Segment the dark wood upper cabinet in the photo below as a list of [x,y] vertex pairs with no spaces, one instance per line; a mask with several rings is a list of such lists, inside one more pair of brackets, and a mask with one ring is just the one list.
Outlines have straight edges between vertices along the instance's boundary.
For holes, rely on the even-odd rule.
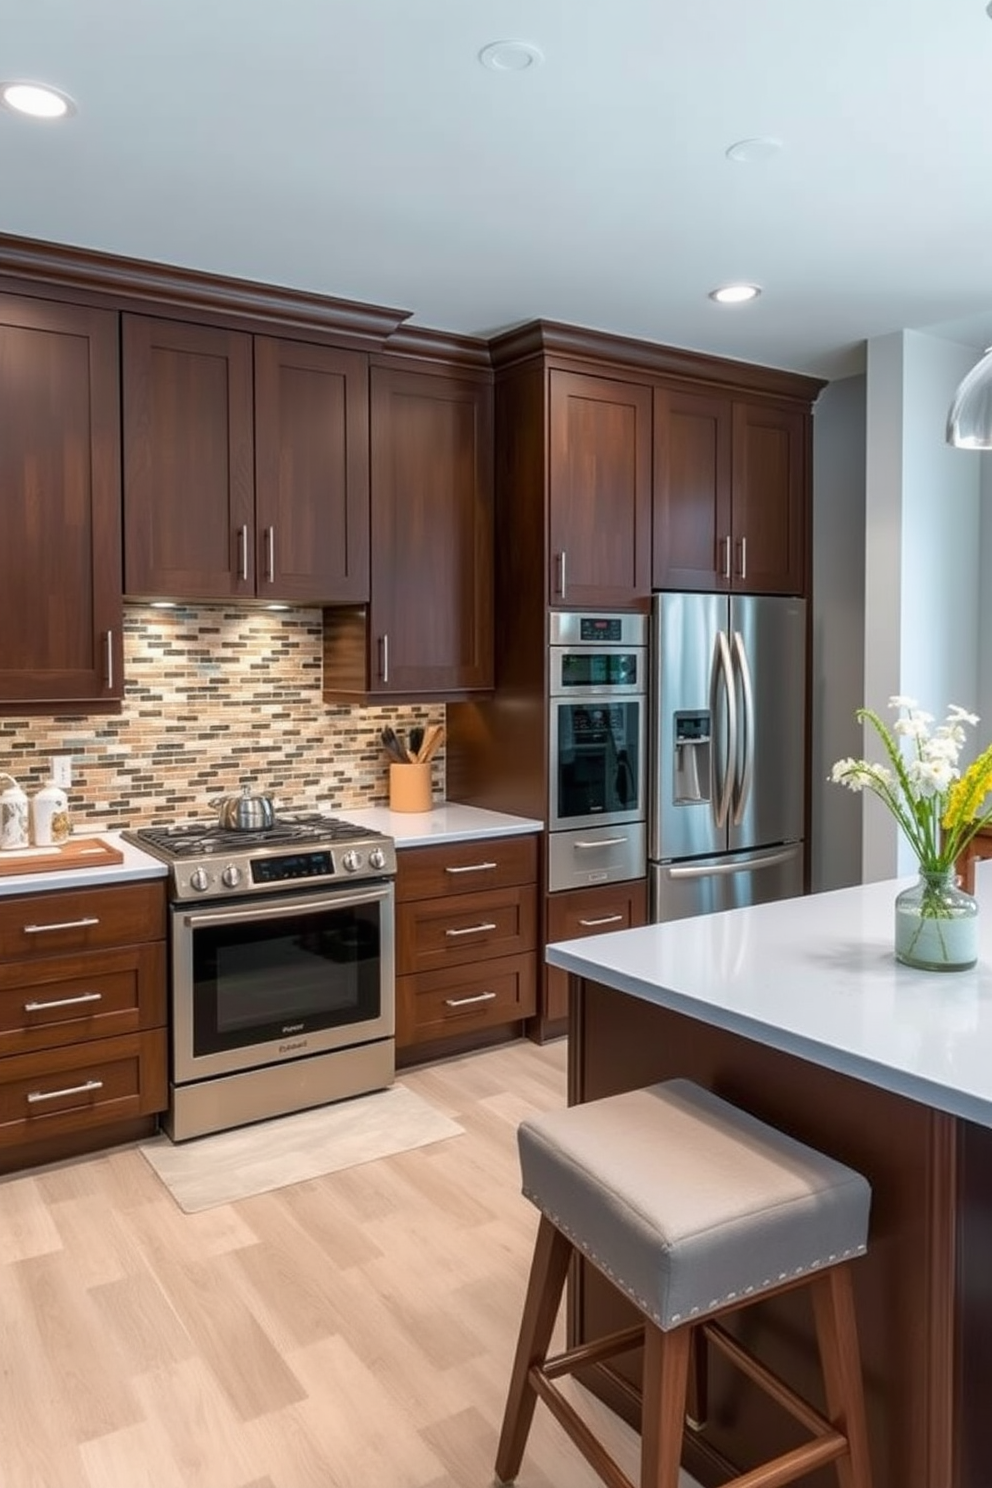
[[369,446],[368,367],[366,354],[257,335],[254,340],[255,400],[255,568],[259,598],[271,594],[283,600],[364,600],[369,590]]
[[0,712],[102,711],[122,697],[122,618],[120,429],[118,361],[118,317],[116,312],[47,300],[2,295],[0,301],[0,490],[4,493],[0,559]]
[[713,393],[662,387],[655,390],[653,574],[654,588],[792,594],[805,593],[807,504],[806,451],[810,415],[804,409],[768,400],[751,400]]
[[549,601],[554,607],[625,607],[649,597],[651,589],[652,419],[652,388],[616,379],[551,369],[548,390]]
[[430,695],[453,697],[493,687],[493,590],[492,389],[489,377],[373,364],[370,375],[371,492],[371,596],[369,606],[332,608],[325,613],[324,690],[330,700]]
[[368,586],[368,440],[367,357],[362,353],[128,313],[123,318],[125,585],[129,597],[204,600],[253,599],[314,604],[366,598]]

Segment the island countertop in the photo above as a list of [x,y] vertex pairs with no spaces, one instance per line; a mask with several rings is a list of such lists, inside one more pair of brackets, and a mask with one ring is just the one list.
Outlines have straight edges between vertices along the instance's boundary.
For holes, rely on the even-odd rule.
[[980,908],[980,949],[977,967],[965,972],[935,973],[915,970],[894,961],[894,896],[912,880],[900,879],[559,943],[547,947],[548,963],[593,981],[986,1127],[992,1127],[992,907]]

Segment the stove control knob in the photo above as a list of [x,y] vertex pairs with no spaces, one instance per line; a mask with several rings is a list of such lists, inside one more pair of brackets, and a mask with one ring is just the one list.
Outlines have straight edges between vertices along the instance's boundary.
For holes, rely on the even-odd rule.
[[200,892],[206,890],[209,886],[209,878],[204,868],[198,867],[192,871],[190,878],[190,884],[192,888]]
[[241,868],[234,864],[229,864],[224,869],[221,876],[224,884],[229,887],[234,888],[241,882],[242,876]]
[[370,852],[369,859],[369,864],[375,870],[380,870],[384,868],[386,862],[385,855],[380,848],[375,848]]
[[359,854],[353,850],[349,850],[344,855],[342,861],[344,867],[347,872],[352,873],[356,872],[361,866],[361,858]]

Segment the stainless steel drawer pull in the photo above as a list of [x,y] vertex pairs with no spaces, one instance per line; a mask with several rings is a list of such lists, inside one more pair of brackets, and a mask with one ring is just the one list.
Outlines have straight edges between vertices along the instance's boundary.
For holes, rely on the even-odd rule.
[[113,630],[108,630],[106,637],[106,686],[107,690],[112,690],[114,685],[114,634]]
[[451,998],[445,999],[445,1005],[452,1008],[481,1003],[490,1001],[495,999],[497,994],[490,990],[479,994],[458,998]]
[[103,1081],[97,1080],[89,1080],[78,1086],[47,1092],[29,1092],[26,1100],[31,1104],[73,1096],[92,1093],[103,1089]]
[[95,992],[90,992],[76,996],[50,1000],[42,1002],[34,1001],[23,1004],[24,1012],[31,1013],[51,1009],[82,1005],[102,1001],[102,994]]
[[452,938],[479,933],[493,931],[497,929],[496,924],[487,922],[471,926],[457,929],[446,929],[445,935]]
[[615,845],[621,845],[630,840],[624,836],[611,838],[595,840],[578,840],[573,845],[575,849],[592,849]]
[[266,559],[266,578],[269,583],[273,583],[275,579],[275,556],[274,527],[270,526],[265,529]]
[[444,870],[446,873],[454,875],[466,873],[470,873],[495,870],[498,866],[496,862],[487,861],[474,864],[459,866],[447,866]]
[[98,917],[83,917],[77,920],[40,925],[36,924],[27,924],[23,928],[25,934],[38,934],[82,928],[98,925],[100,921]]
[[624,917],[619,913],[594,919],[580,919],[578,923],[582,926],[588,928],[597,927],[622,921]]
[[241,525],[238,530],[239,571],[238,578],[245,583],[248,579],[248,525]]

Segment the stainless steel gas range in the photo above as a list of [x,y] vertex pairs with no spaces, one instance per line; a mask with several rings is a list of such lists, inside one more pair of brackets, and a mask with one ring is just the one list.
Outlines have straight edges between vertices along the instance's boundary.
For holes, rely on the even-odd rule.
[[395,1073],[394,843],[392,839],[330,816],[293,813],[260,830],[236,830],[201,821],[127,831],[123,837],[170,865],[171,1101],[165,1128],[175,1142],[387,1087]]

